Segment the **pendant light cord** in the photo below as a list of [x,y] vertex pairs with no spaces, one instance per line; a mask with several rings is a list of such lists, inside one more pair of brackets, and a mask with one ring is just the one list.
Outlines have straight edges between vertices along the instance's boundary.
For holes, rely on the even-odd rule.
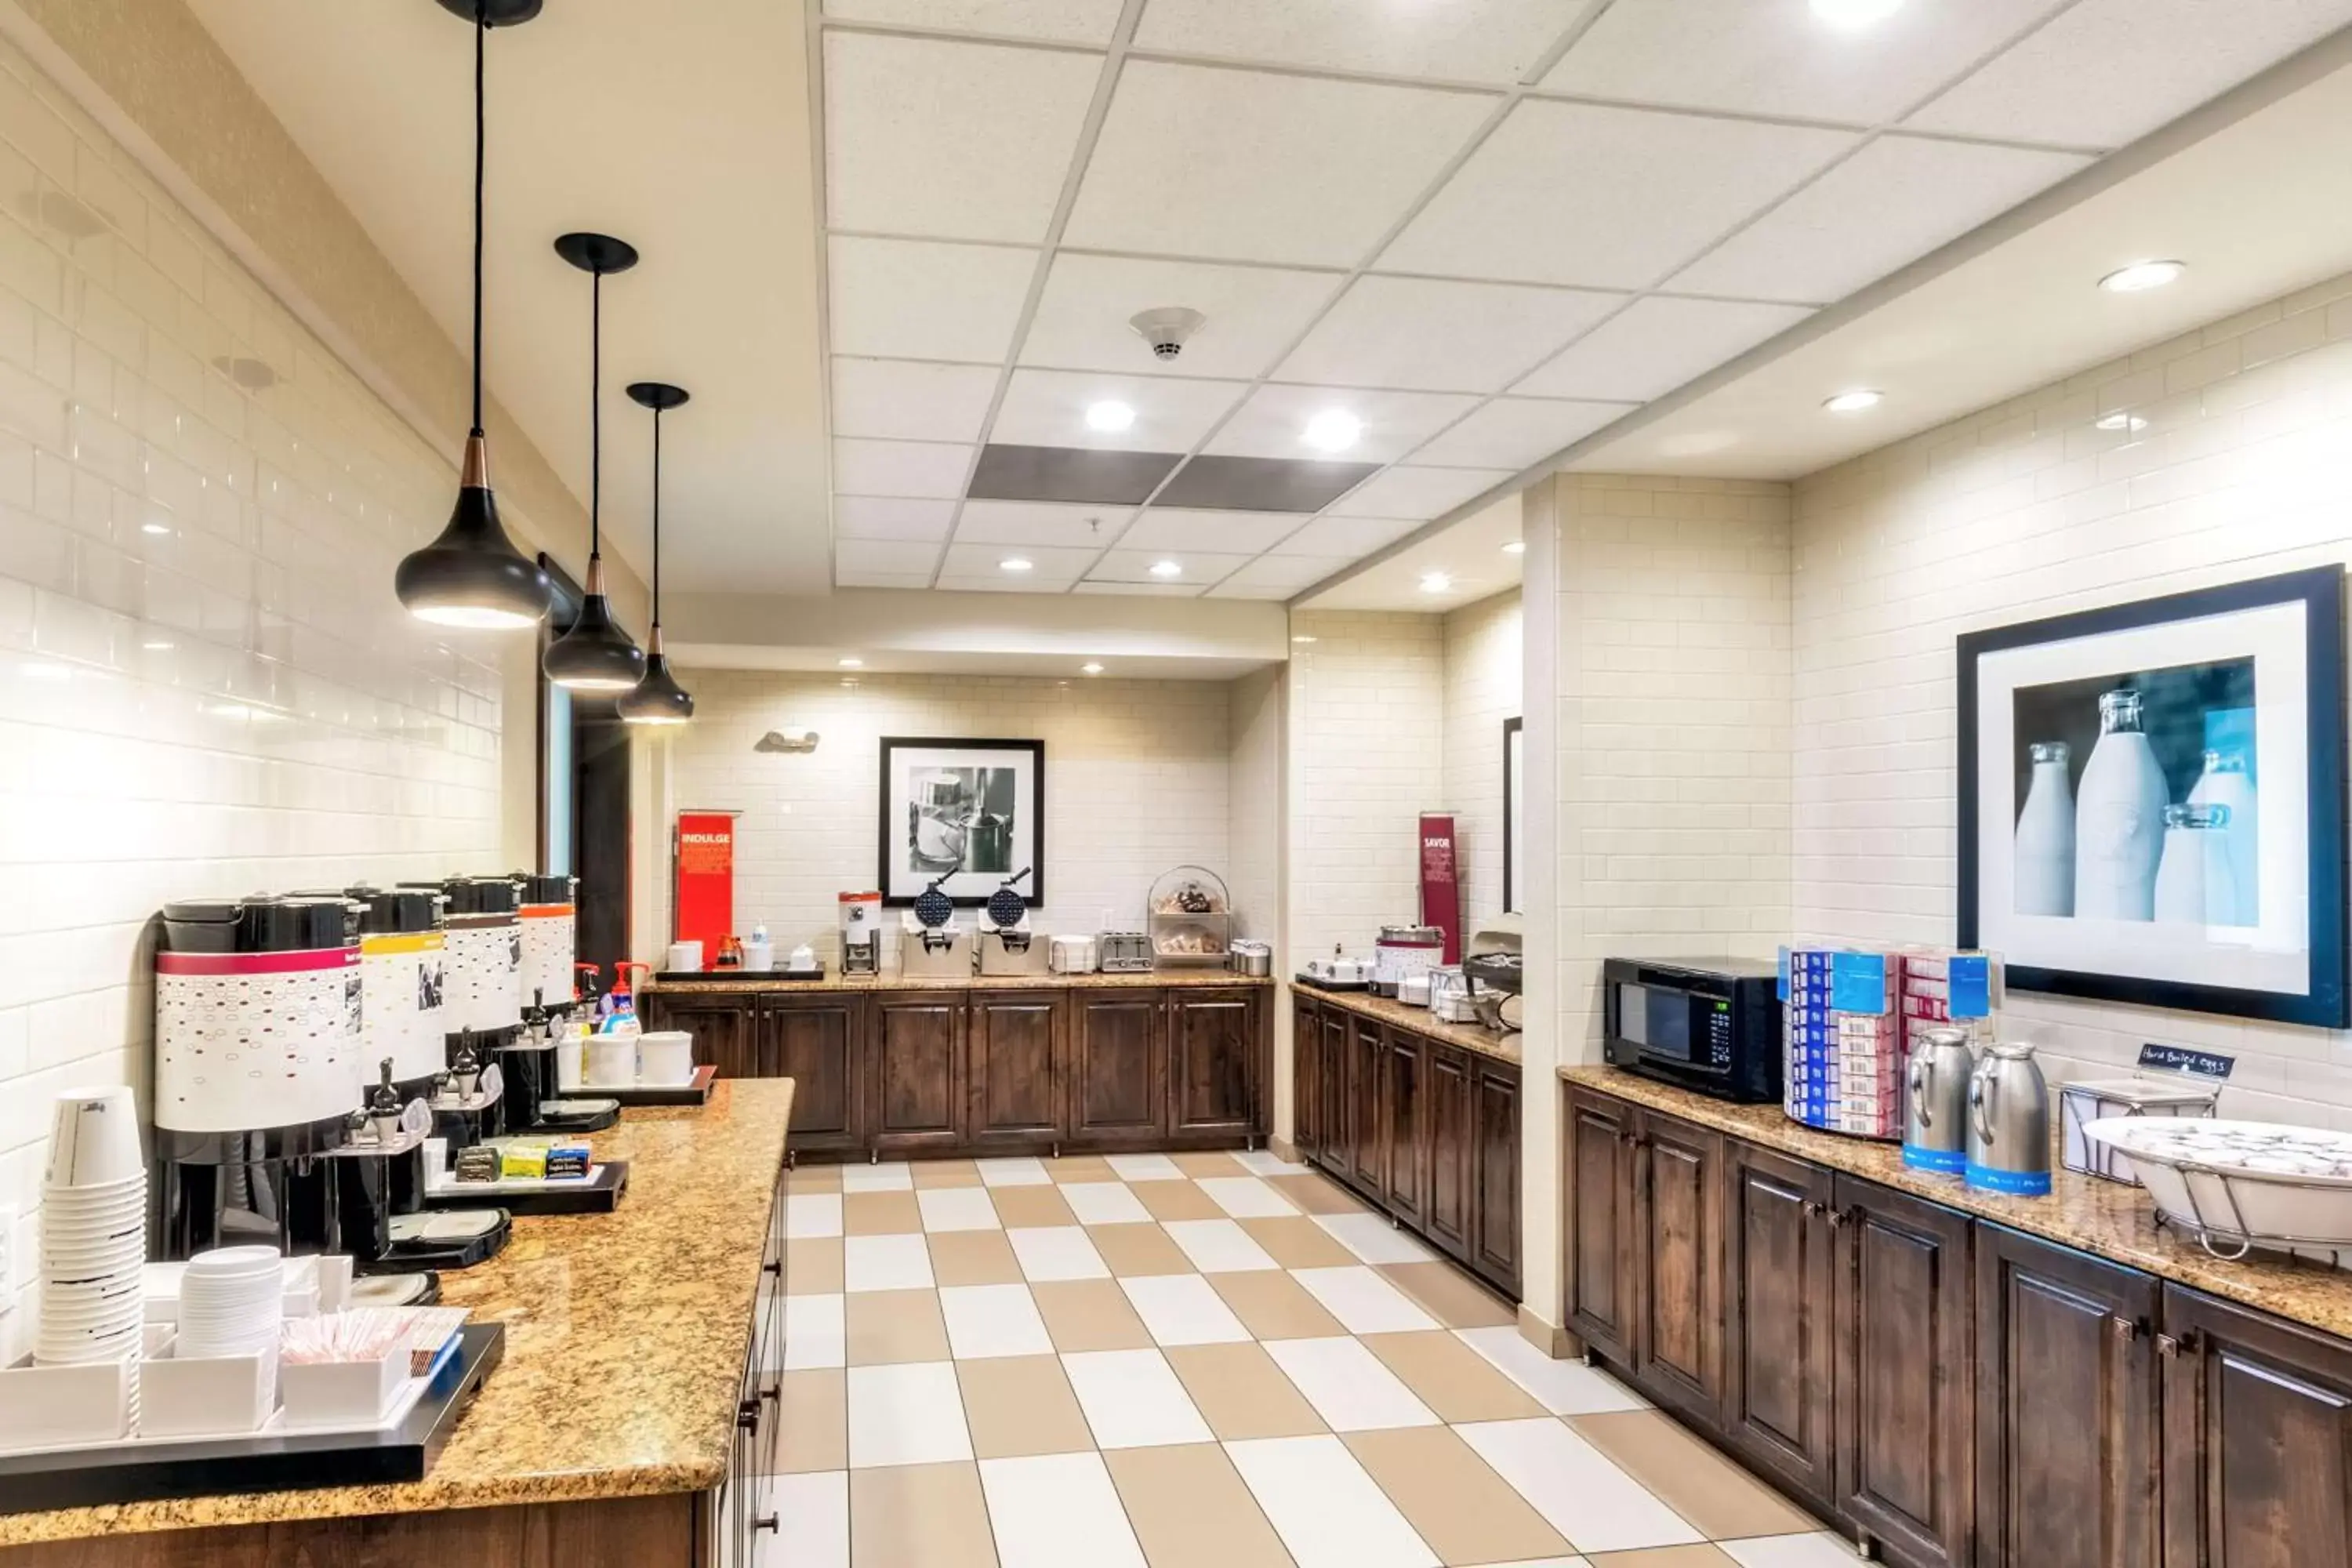
[[470,434],[476,437],[484,435],[482,405],[483,279],[484,251],[483,230],[485,176],[485,68],[488,23],[488,0],[478,0],[475,85],[475,139],[472,322],[472,407]]
[[661,408],[656,407],[654,422],[652,531],[653,535],[653,587],[651,625],[657,631],[659,626],[661,555],[659,541],[661,489],[660,473],[661,435]]
[[601,448],[601,285],[603,271],[600,268],[592,271],[592,365],[591,386],[592,434],[592,482],[591,487],[592,562],[600,554]]

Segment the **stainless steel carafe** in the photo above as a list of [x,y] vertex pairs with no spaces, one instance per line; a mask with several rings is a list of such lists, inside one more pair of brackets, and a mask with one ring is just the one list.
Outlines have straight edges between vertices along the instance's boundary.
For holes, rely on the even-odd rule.
[[2044,1195],[2051,1190],[2051,1149],[2047,1087],[2031,1045],[2004,1043],[1989,1047],[1968,1084],[1969,1110],[1965,1175],[1969,1186],[2009,1194]]
[[1938,1174],[1962,1176],[1968,1161],[1970,1081],[1977,1064],[1966,1033],[1954,1027],[1927,1030],[1911,1050],[1907,1072],[1908,1106],[1902,1156],[1906,1166]]

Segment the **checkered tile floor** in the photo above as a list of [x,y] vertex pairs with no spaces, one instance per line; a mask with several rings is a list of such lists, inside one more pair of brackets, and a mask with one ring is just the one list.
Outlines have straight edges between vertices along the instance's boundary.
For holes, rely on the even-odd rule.
[[1263,1152],[935,1162],[804,1168],[791,1177],[782,1416],[769,1460],[782,1522],[761,1568],[1404,1568],[1504,1563],[1539,1568],[1841,1568],[1856,1561],[1846,1545],[1603,1373],[1544,1357],[1517,1335],[1511,1310],[1321,1176]]

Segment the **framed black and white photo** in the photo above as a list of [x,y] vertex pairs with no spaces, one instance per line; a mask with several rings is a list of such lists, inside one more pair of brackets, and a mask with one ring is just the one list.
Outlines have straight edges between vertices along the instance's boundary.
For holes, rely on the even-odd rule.
[[1958,940],[2001,954],[2009,987],[2334,1027],[2347,1026],[2343,573],[2330,567],[1969,634],[1958,638]]
[[881,748],[880,863],[878,879],[886,906],[907,907],[935,880],[958,907],[980,907],[1009,877],[1025,868],[1030,873],[1019,889],[1033,906],[1045,900],[1044,742],[1032,740],[882,738]]
[[1524,798],[1524,770],[1523,720],[1516,717],[1505,721],[1503,767],[1504,804],[1503,888],[1502,909],[1507,913],[1520,913],[1526,887],[1523,862],[1525,840],[1522,817]]

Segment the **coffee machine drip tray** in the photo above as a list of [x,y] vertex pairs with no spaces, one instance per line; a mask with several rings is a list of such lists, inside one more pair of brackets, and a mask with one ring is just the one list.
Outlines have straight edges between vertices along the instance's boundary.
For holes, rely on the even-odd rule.
[[390,1245],[380,1258],[361,1261],[358,1271],[370,1274],[457,1269],[471,1267],[499,1254],[511,1236],[511,1219],[504,1208],[477,1208],[447,1211],[428,1211],[395,1216],[390,1222]]
[[540,1100],[531,1127],[532,1131],[587,1133],[606,1130],[618,1122],[621,1103],[614,1099],[590,1096]]

